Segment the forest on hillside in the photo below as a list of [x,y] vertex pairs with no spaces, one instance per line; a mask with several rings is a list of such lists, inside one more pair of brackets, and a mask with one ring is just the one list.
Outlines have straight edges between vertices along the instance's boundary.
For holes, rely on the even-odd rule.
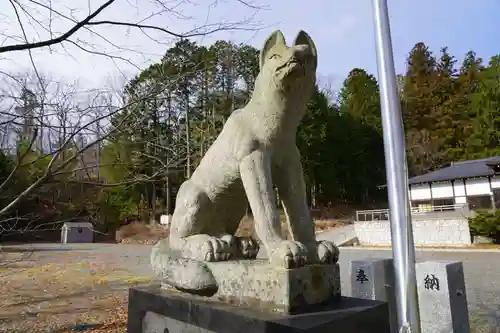
[[[258,49],[221,40],[209,46],[202,46],[183,38],[167,51],[161,60],[139,73],[117,93],[76,91],[73,86],[48,80],[44,89],[29,84],[29,78],[17,75],[15,81],[18,89],[0,96],[2,108],[17,111],[16,115],[2,122],[2,150],[0,156],[0,193],[1,209],[0,235],[38,229],[60,228],[60,222],[75,218],[90,218],[101,231],[117,228],[125,219],[158,220],[158,216],[172,211],[177,188],[190,175],[233,111],[243,106],[251,95],[258,70]],[[443,167],[453,161],[500,155],[500,55],[484,61],[471,50],[460,64],[444,47],[436,55],[423,43],[417,43],[408,55],[406,72],[398,76],[399,89],[406,135],[407,158],[411,176],[421,174]],[[302,155],[308,197],[311,207],[324,208],[340,205],[359,207],[386,207],[386,193],[379,186],[385,184],[384,152],[381,129],[379,91],[375,75],[356,67],[348,75],[338,93],[316,88],[308,105],[308,111],[299,128],[297,142]],[[57,120],[43,121],[47,116]]]

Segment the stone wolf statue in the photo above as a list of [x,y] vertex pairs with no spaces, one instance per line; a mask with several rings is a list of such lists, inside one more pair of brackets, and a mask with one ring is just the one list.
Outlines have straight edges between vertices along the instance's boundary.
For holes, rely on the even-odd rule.
[[[151,262],[153,269],[165,283],[181,290],[200,293],[218,288],[206,262],[225,261],[233,258],[254,259],[259,249],[258,243],[253,239],[234,236],[249,203],[254,217],[256,232],[266,250],[271,264],[287,268],[295,268],[311,263],[335,263],[338,259],[338,248],[330,241],[316,241],[314,224],[307,205],[300,154],[296,146],[296,136],[297,128],[305,112],[315,85],[317,62],[317,51],[314,43],[306,32],[300,31],[291,47],[287,47],[283,34],[276,30],[266,40],[260,54],[260,70],[251,99],[245,107],[232,113],[219,135],[202,159],[192,176],[181,185],[176,200],[175,210],[172,218],[169,239],[162,240],[152,249]],[[276,207],[273,183],[276,187],[285,211],[292,240],[286,240],[282,238],[280,220]]]

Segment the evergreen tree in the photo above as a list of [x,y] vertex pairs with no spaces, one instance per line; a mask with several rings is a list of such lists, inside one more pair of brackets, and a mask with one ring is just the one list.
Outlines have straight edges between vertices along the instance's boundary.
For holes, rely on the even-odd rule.
[[339,99],[340,112],[344,114],[350,114],[353,118],[358,119],[361,123],[374,128],[381,133],[381,126],[380,95],[378,84],[374,76],[362,69],[356,68],[350,72],[341,89]]
[[490,59],[489,65],[482,71],[478,85],[471,97],[470,112],[472,132],[465,148],[465,158],[479,158],[493,156],[500,156],[500,56],[495,56]]
[[436,119],[436,94],[435,94],[437,74],[436,65],[436,60],[427,46],[423,43],[417,43],[411,51],[407,60],[407,68],[403,90],[402,99],[402,107],[406,138],[406,144],[410,170],[411,174],[420,174],[431,170],[434,166],[434,153],[439,150],[439,143],[434,140],[435,136],[434,130]]

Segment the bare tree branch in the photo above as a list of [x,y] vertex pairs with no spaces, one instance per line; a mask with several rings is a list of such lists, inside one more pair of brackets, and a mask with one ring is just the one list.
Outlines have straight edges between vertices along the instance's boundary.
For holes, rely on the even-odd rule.
[[[118,63],[125,63],[139,70],[144,64],[137,66],[126,53],[142,56],[145,63],[150,62],[150,56],[160,56],[144,52],[145,47],[122,46],[120,41],[110,37],[111,32],[138,33],[139,37],[156,40],[155,44],[169,44],[178,38],[198,37],[226,30],[258,30],[258,26],[251,26],[250,21],[230,22],[217,18],[217,23],[211,23],[207,14],[206,22],[190,27],[176,27],[176,32],[168,28],[174,25],[165,19],[191,20],[190,12],[183,13],[182,4],[195,4],[188,1],[152,0],[146,2],[156,7],[139,18],[107,19],[103,11],[116,1],[108,0],[94,10],[89,5],[84,18],[78,16],[75,8],[53,8],[51,0],[8,0],[15,12],[11,14],[19,35],[7,35],[5,40],[14,44],[0,46],[0,53],[5,54],[12,51],[25,51],[33,68],[33,74],[18,76],[2,72],[0,98],[0,136],[4,156],[9,164],[3,172],[0,187],[0,218],[0,234],[35,230],[46,221],[62,218],[56,214],[75,213],[75,199],[78,209],[93,209],[94,215],[102,201],[83,202],[80,196],[91,192],[90,199],[102,195],[107,200],[115,195],[114,188],[134,189],[125,193],[139,192],[149,204],[156,201],[155,192],[162,182],[173,184],[178,180],[169,177],[183,173],[188,160],[197,160],[198,146],[192,150],[183,149],[191,140],[180,134],[187,131],[182,123],[182,106],[177,105],[172,117],[169,109],[167,127],[174,132],[164,143],[161,135],[137,134],[135,129],[150,121],[147,112],[135,112],[138,107],[149,108],[156,103],[165,105],[166,96],[155,89],[149,92],[141,92],[138,100],[123,99],[124,90],[108,91],[104,89],[81,91],[76,83],[68,84],[49,79],[39,71],[31,52],[35,49],[64,54],[74,51],[73,46],[85,53],[109,59],[118,69]],[[124,150],[127,156],[119,177],[114,178],[110,171],[110,164],[101,164],[101,147],[113,159],[122,160],[119,154]],[[15,159],[15,150],[20,137],[29,137],[29,148]],[[189,73],[167,79],[175,85],[187,74],[190,80],[196,73]],[[256,11],[262,8],[246,0],[236,1]],[[25,90],[35,94],[31,107],[27,107]],[[207,6],[209,14],[218,3],[223,1],[216,0]],[[121,142],[126,135],[134,136],[130,144]],[[158,24],[149,19],[162,17]],[[124,110],[123,116],[113,117]],[[148,198],[151,187],[154,195]],[[27,210],[34,213],[22,216]],[[204,139],[212,134],[201,134]],[[127,1],[130,7],[138,5]],[[29,209],[20,203],[30,204]],[[28,151],[35,152],[27,157]]]
[[190,32],[182,33],[176,33],[170,30],[161,27],[150,25],[126,22],[114,21],[93,21],[95,22],[90,22],[86,25],[95,25],[93,26],[102,25],[110,25],[132,27],[142,29],[148,29],[160,31],[178,38],[189,38],[193,37],[202,36],[225,30],[255,30],[255,28],[251,28],[237,27],[242,22],[232,23],[228,24],[222,27],[218,27],[210,29],[207,31],[200,32],[196,32],[199,28]]
[[[43,174],[19,194],[0,210],[0,216],[4,215],[21,202],[25,197],[43,184],[52,179],[63,169],[82,155],[82,154],[93,146],[97,145],[104,141],[113,134],[120,131],[122,127],[134,113],[133,108],[137,107],[142,102],[156,97],[158,92],[154,91],[149,94],[139,99],[131,101],[123,106],[99,116],[84,124],[76,124],[73,131],[69,133],[62,144],[58,148],[47,153],[28,163],[33,164],[47,157],[51,158]],[[118,124],[108,129],[107,133],[76,150],[72,155],[59,161],[61,155],[72,142],[74,142],[76,136],[86,130],[93,125],[105,119],[108,119],[127,108],[132,108],[128,114],[120,120]],[[78,183],[90,185],[98,185],[104,187],[110,187],[149,181],[160,175],[166,175],[162,172],[169,168],[174,168],[177,166],[173,163],[167,164],[162,162],[163,167],[152,176],[146,177],[136,177],[119,184],[106,184],[94,182],[87,182],[67,180],[68,183]],[[60,128],[66,130],[65,124],[61,124]],[[176,80],[181,80],[183,75],[180,75]],[[163,149],[169,150],[169,147],[163,147]],[[148,155],[141,152],[136,152],[139,154]],[[67,108],[62,111],[67,113]],[[27,164],[19,164],[22,166]],[[184,75],[190,75],[189,73]]]
[[115,0],[109,0],[106,2],[83,20],[79,22],[64,34],[58,37],[38,42],[21,44],[2,46],[0,46],[0,53],[15,51],[28,50],[32,49],[37,48],[45,47],[60,43],[66,40],[83,27],[87,24],[94,18],[99,15],[102,11],[111,5]]

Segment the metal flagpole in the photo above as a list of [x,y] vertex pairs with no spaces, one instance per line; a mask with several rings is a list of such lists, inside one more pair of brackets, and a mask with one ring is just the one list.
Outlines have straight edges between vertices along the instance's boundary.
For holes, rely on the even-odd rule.
[[416,282],[415,259],[415,253],[411,223],[410,206],[408,198],[408,177],[405,148],[405,141],[400,102],[397,87],[393,56],[387,4],[387,0],[372,0],[374,16],[378,70],[380,86],[381,110],[385,157],[387,184],[390,211],[389,216],[391,225],[392,247],[395,277],[395,287],[398,321],[398,333],[421,333]]

